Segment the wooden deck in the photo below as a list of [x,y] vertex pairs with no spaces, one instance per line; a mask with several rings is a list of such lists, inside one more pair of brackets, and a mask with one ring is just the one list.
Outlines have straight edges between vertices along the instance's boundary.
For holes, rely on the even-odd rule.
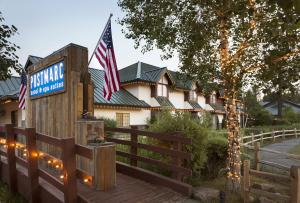
[[124,202],[132,203],[139,202],[153,202],[157,203],[162,202],[174,202],[178,203],[186,201],[188,198],[168,188],[151,184],[119,173],[117,173],[117,185],[114,189],[105,192],[101,191],[97,191],[90,188],[82,184],[78,184],[78,191],[80,195],[91,202],[113,203]]

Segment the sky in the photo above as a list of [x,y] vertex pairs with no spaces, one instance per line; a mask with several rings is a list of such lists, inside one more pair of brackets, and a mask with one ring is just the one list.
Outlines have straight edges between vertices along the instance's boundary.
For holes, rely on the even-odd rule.
[[[17,26],[19,34],[15,36],[10,40],[22,48],[16,52],[20,59],[20,63],[24,66],[29,55],[44,57],[70,43],[74,43],[88,48],[90,58],[111,12],[113,14],[112,21],[112,34],[118,69],[120,69],[137,62],[140,61],[161,67],[167,67],[172,70],[178,70],[178,55],[168,60],[161,60],[161,51],[157,49],[142,55],[141,49],[134,49],[134,41],[130,39],[126,39],[122,31],[122,26],[117,23],[117,19],[122,17],[124,14],[118,6],[116,0],[50,0],[46,1],[36,0],[0,0],[0,8],[6,24]],[[94,56],[90,67],[97,68],[101,67]]]

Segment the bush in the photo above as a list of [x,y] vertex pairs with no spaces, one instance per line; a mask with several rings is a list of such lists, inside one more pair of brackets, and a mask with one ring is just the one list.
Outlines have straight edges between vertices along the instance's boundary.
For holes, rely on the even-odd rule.
[[[113,128],[117,127],[117,122],[113,119],[102,117],[101,117],[97,120],[103,120],[104,122],[104,127],[109,127]],[[113,134],[113,132],[106,132],[106,136],[109,137],[111,137]]]
[[300,123],[300,114],[293,111],[294,110],[290,107],[287,107],[283,109],[283,119],[289,122],[290,123]]
[[226,136],[227,135],[222,134],[210,133],[208,137],[208,142],[206,152],[207,150],[207,160],[208,160],[204,167],[202,171],[203,174],[206,174],[205,178],[211,179],[217,177],[223,169],[225,169],[227,154],[228,142]]
[[[192,139],[192,146],[185,146],[185,150],[193,155],[190,163],[186,163],[186,166],[190,168],[193,172],[193,178],[200,177],[200,170],[204,165],[207,159],[206,154],[207,135],[207,131],[201,124],[199,119],[193,119],[189,113],[181,113],[177,112],[174,114],[172,114],[168,111],[163,111],[158,114],[154,122],[149,124],[149,131],[160,132],[172,132],[179,131],[183,132],[185,136]],[[156,143],[156,144],[163,145],[166,147],[171,147],[164,142]]]

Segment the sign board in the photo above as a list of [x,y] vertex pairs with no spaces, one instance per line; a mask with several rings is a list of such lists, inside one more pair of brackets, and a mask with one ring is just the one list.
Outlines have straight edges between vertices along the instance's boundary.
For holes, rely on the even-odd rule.
[[34,98],[46,96],[50,94],[57,94],[63,92],[65,89],[65,65],[63,60],[52,65],[42,69],[35,72],[30,75],[30,98]]

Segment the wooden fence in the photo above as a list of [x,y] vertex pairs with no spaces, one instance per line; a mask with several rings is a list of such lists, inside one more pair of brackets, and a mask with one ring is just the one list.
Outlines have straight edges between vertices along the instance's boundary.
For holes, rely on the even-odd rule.
[[[119,150],[116,151],[117,156],[124,157],[130,160],[128,164],[117,162],[117,171],[128,174],[128,175],[154,183],[169,187],[176,191],[187,195],[191,195],[192,186],[182,182],[184,178],[192,175],[192,171],[188,168],[184,167],[184,163],[188,163],[191,159],[191,154],[183,151],[184,145],[189,145],[192,143],[191,139],[183,136],[182,133],[160,133],[138,130],[133,125],[132,129],[120,128],[105,128],[105,132],[124,133],[129,134],[130,138],[129,140],[114,138],[106,138],[107,141],[114,142],[118,144],[128,146],[130,150],[127,152]],[[141,168],[138,162],[149,164],[158,168],[170,171],[171,173],[171,178],[166,177],[146,170]],[[140,150],[146,150],[150,152],[158,153],[169,158],[171,161],[168,162],[148,157],[142,156],[137,152]],[[139,142],[139,136],[162,141],[172,147],[169,148],[156,145],[152,145]]]
[[[242,195],[245,203],[250,202],[250,194],[258,196],[262,196],[275,201],[283,202],[300,203],[300,166],[292,166],[290,169],[290,175],[282,175],[271,173],[250,169],[250,161],[246,159],[243,163],[243,174]],[[250,180],[250,176],[254,176],[270,180],[275,182],[279,182],[281,185],[285,185],[289,188],[290,194],[288,195],[281,194],[260,189],[254,187]]]
[[267,165],[288,171],[290,168],[284,165],[264,160],[261,159],[261,152],[266,152],[280,155],[289,158],[293,159],[300,160],[300,156],[288,153],[278,151],[265,148],[261,148],[261,144],[263,144],[265,140],[270,140],[271,142],[275,142],[277,137],[278,138],[284,138],[282,139],[291,138],[297,138],[300,134],[300,130],[294,129],[293,130],[289,130],[275,131],[270,132],[262,133],[255,135],[252,132],[250,136],[245,136],[241,139],[242,141],[242,146],[247,149],[255,151],[254,152],[254,157],[253,155],[254,163],[254,169],[259,170],[260,170],[261,163],[262,164]]
[[[89,159],[93,159],[93,150],[89,148],[75,144],[74,138],[69,138],[59,139],[35,132],[35,128],[27,128],[23,129],[19,128],[15,128],[10,124],[5,125],[0,125],[0,133],[5,135],[1,142],[6,150],[0,150],[1,155],[0,164],[0,176],[4,182],[7,182],[11,191],[20,193],[31,202],[74,202],[87,202],[77,193],[77,179],[84,180],[87,184],[92,181],[92,177],[83,171],[76,169],[76,155],[80,155]],[[46,154],[46,152],[41,152],[37,147],[37,141],[60,147],[62,152],[61,159],[61,164],[55,165],[55,168],[61,168],[61,172],[57,178],[44,168],[38,166],[39,159],[46,159],[50,165],[55,161],[58,161],[51,156]],[[20,150],[21,144],[17,143],[16,139],[16,135],[22,135],[26,137],[26,145],[21,149],[24,153],[22,158],[16,155],[17,150]],[[47,184],[50,184],[60,191],[64,194],[62,199],[57,198],[54,194],[51,194],[51,189],[47,188]],[[22,175],[22,167],[26,175]]]
[[254,135],[252,132],[249,136],[243,136],[241,139],[241,141],[244,146],[250,145],[254,145],[255,142],[259,142],[262,143],[266,140],[270,140],[273,142],[275,142],[277,138],[282,138],[284,139],[289,137],[290,139],[291,137],[298,138],[299,135],[300,137],[300,129],[295,129],[297,128],[290,130],[274,131],[262,133],[264,132],[262,132],[259,134]]

